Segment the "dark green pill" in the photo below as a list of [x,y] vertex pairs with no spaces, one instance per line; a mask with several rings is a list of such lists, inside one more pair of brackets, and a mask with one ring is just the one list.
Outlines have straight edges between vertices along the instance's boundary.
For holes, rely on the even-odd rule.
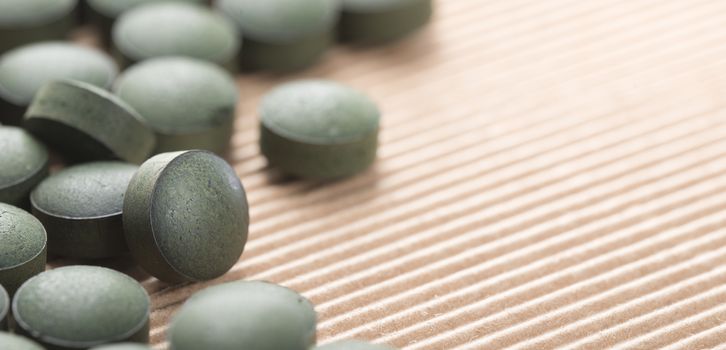
[[155,135],[134,109],[107,91],[89,84],[76,81],[54,81],[43,86],[36,95],[25,116],[25,125],[27,129],[67,157],[76,160],[94,160],[119,159],[134,163],[142,163],[153,150],[155,143]]
[[193,3],[204,4],[207,0],[87,0],[87,14],[90,22],[94,24],[101,32],[105,40],[110,40],[112,26],[115,21],[120,15],[129,10],[138,6],[155,2],[170,1],[191,2]]
[[375,104],[362,94],[350,88],[333,82],[318,80],[310,80],[285,84],[275,89],[264,98],[260,109],[261,127],[260,143],[262,152],[271,164],[290,174],[306,178],[327,179],[349,176],[363,171],[373,163],[376,154],[379,123],[379,112]]
[[148,346],[137,343],[117,343],[115,344],[110,344],[91,348],[90,350],[153,350]]
[[16,127],[0,126],[0,202],[6,203],[25,208],[29,208],[28,196],[30,192],[48,173],[49,156],[45,146],[24,130]]
[[44,350],[44,348],[32,341],[24,337],[5,332],[0,331],[0,349],[9,350]]
[[122,227],[123,198],[129,182],[138,168],[136,165],[120,162],[93,162],[69,167],[47,178],[36,187],[31,194],[31,199],[33,214],[47,227],[49,252],[54,255],[77,258],[103,258],[117,256],[128,251]]
[[42,40],[63,39],[69,32],[75,23],[75,16],[74,11],[77,6],[77,0],[2,0],[0,4],[0,53],[21,45]]
[[112,36],[115,50],[125,65],[151,58],[165,56],[186,56],[213,62],[233,70],[235,66],[241,42],[232,22],[221,15],[204,6],[180,2],[160,2],[137,7],[124,13],[114,25]]
[[107,88],[116,77],[118,69],[111,57],[101,51],[83,46],[61,42],[46,42],[23,46],[13,50],[0,57],[0,121],[11,123],[17,123],[22,117],[31,101],[40,88],[47,83],[54,80],[71,79],[81,81],[101,87]]
[[23,284],[13,299],[12,309],[17,326],[16,331],[35,340],[49,349],[84,349],[108,343],[129,341],[148,343],[150,302],[148,295],[141,285],[129,276],[113,270],[101,267],[80,265],[59,268],[42,273]]
[[69,79],[77,80],[105,88],[109,87],[119,71],[116,64],[110,56],[98,50],[75,44],[60,42],[46,42],[23,46],[8,52],[0,58],[0,121],[7,123],[15,123],[19,122],[36,93],[46,83],[54,80]]
[[8,330],[8,317],[10,306],[10,301],[9,296],[7,292],[1,284],[0,287],[0,330]]
[[315,63],[325,52],[333,41],[338,12],[338,2],[327,0],[221,0],[217,2],[218,8],[235,22],[244,40],[244,48],[241,53],[241,66],[246,69],[265,69],[282,71],[300,69]]
[[342,0],[342,11],[339,26],[339,33],[342,40],[360,44],[382,44],[398,40],[409,35],[429,22],[433,11],[433,0]]
[[382,345],[372,344],[366,342],[353,340],[348,340],[346,341],[342,341],[322,346],[315,347],[313,350],[395,350],[394,348]]
[[118,96],[138,111],[156,133],[157,139],[156,153],[193,149],[203,149],[222,154],[228,148],[233,129],[236,105],[239,94],[235,81],[227,72],[215,65],[201,60],[182,57],[164,57],[142,62],[125,71],[115,85],[115,91]]
[[296,292],[287,288],[266,282],[256,282],[238,281],[220,285],[203,290],[190,298],[184,305],[172,321],[169,332],[171,350],[195,350],[204,349],[227,350],[252,349],[257,350],[307,350],[315,343],[316,333],[316,314],[311,303]]
[[195,150],[160,154],[143,163],[130,182],[124,201],[123,220],[126,239],[132,254],[142,268],[159,279],[168,282],[209,280],[223,275],[237,262],[243,251],[247,238],[249,219],[248,206],[244,189],[237,175],[227,162],[210,152]]
[[18,287],[30,278],[44,271],[46,262],[46,255],[47,237],[44,227],[37,219],[27,212],[19,208],[6,204],[0,203],[0,283],[10,295],[14,295]]

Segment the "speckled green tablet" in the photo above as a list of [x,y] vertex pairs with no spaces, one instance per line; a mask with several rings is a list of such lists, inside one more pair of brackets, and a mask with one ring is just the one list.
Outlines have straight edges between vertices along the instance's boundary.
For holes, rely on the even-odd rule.
[[67,35],[75,23],[75,16],[74,11],[77,6],[77,0],[1,0],[0,5],[0,53],[12,48],[28,43],[42,40],[61,39]]
[[172,321],[169,332],[169,341],[173,350],[195,350],[204,349],[227,350],[252,349],[259,350],[307,350],[315,343],[316,315],[312,304],[296,292],[287,288],[266,282],[252,281],[238,281],[212,287],[195,294],[182,307]]
[[353,340],[349,340],[345,341],[341,341],[334,343],[322,346],[315,347],[313,350],[395,350],[394,348],[382,345],[372,344],[366,342]]
[[15,350],[46,350],[36,343],[27,338],[9,333],[0,331],[0,349]]
[[149,336],[149,323],[150,301],[146,292],[140,284],[129,276],[113,270],[101,267],[80,265],[59,268],[42,273],[23,284],[13,299],[12,310],[17,325],[16,331],[35,340],[44,346],[53,349],[83,349],[108,343],[128,341],[146,343]]
[[10,301],[9,296],[7,292],[1,284],[0,287],[0,330],[8,330],[8,318],[10,306]]
[[361,172],[372,164],[376,156],[379,121],[379,112],[375,104],[362,94],[350,88],[333,82],[318,80],[309,80],[285,84],[275,89],[264,98],[260,109],[261,127],[260,145],[262,152],[271,164],[290,174],[308,178],[327,179],[348,176]]
[[221,153],[227,150],[232,135],[236,104],[239,94],[235,81],[227,72],[215,65],[201,60],[182,57],[166,57],[145,61],[134,66],[124,72],[115,85],[115,93],[122,99],[138,111],[156,133],[157,139],[156,153],[193,149],[203,149]]
[[124,13],[114,25],[112,34],[114,47],[121,60],[127,64],[151,58],[165,56],[186,56],[211,61],[233,70],[236,66],[241,41],[231,21],[208,8],[200,5],[178,2],[161,2],[137,7]]
[[83,46],[64,42],[44,42],[20,47],[8,52],[0,58],[0,121],[7,123],[17,123],[22,117],[26,109],[39,89],[48,82],[56,80],[67,79],[82,81],[104,88],[108,87],[117,75],[118,69],[112,58],[101,51]]
[[8,52],[0,57],[0,105],[4,117],[13,116],[21,117],[25,109],[39,89],[46,83],[53,80],[70,79],[82,81],[101,87],[108,87],[117,75],[118,69],[112,58],[101,51],[80,45],[62,42],[44,42],[22,46]]
[[45,270],[47,238],[44,227],[37,219],[27,212],[19,208],[0,202],[0,283],[10,295],[14,294],[17,288],[25,281]]
[[317,61],[324,53],[333,41],[338,12],[337,2],[329,0],[221,0],[216,3],[218,8],[235,22],[245,42],[241,55],[241,66],[246,69],[294,70],[306,67]]
[[170,1],[191,2],[193,3],[204,4],[207,0],[87,0],[87,13],[89,21],[95,25],[100,31],[105,40],[110,39],[112,26],[115,21],[121,14],[138,6],[155,2]]
[[104,258],[120,255],[128,251],[122,227],[122,219],[123,199],[130,180],[139,166],[122,162],[92,162],[66,168],[42,181],[31,193],[32,213],[45,225],[48,235],[49,252],[54,255],[78,258]]
[[138,163],[143,162],[155,147],[155,135],[134,109],[114,95],[95,86],[77,81],[54,81],[43,86],[36,95],[26,113],[24,122],[27,129],[68,158],[79,160],[94,160],[117,159]]
[[141,344],[137,343],[118,343],[116,344],[110,344],[91,348],[90,350],[152,350],[152,348],[146,345]]
[[244,189],[237,175],[227,162],[210,152],[195,150],[160,154],[146,161],[132,179],[125,196],[123,222],[127,242],[134,258],[144,270],[161,280],[171,282],[209,280],[223,275],[237,262],[244,248],[247,239],[249,219],[248,206]]
[[0,163],[0,202],[6,203],[25,208],[29,208],[28,194],[48,173],[49,156],[45,146],[24,130],[16,127],[0,126]]
[[339,33],[342,40],[362,44],[383,44],[403,38],[425,25],[430,20],[433,10],[433,0],[342,0],[342,12],[339,24]]

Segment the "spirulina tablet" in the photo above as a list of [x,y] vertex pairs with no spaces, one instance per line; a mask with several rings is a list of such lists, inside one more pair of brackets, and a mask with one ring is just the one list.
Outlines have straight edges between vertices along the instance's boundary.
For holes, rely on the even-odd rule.
[[129,276],[113,270],[101,267],[80,265],[59,268],[47,271],[36,276],[24,283],[17,292],[13,300],[12,309],[17,326],[16,331],[35,340],[49,349],[87,349],[91,347],[108,343],[129,341],[147,343],[149,335],[149,317],[150,303],[148,295],[141,285]]
[[111,344],[95,347],[89,350],[153,350],[148,346],[137,343],[118,343],[116,344]]
[[211,61],[233,70],[236,66],[241,41],[231,21],[208,8],[200,5],[180,2],[160,2],[137,7],[124,13],[114,25],[112,34],[114,47],[119,57],[126,65],[146,59],[164,56],[186,56]]
[[76,81],[54,81],[43,86],[36,95],[25,116],[24,126],[41,139],[68,158],[79,160],[95,160],[118,159],[134,163],[141,163],[153,150],[155,143],[155,136],[146,123],[134,109],[109,92],[89,84]]
[[7,123],[17,123],[22,117],[26,109],[39,89],[45,84],[53,80],[71,79],[81,81],[104,88],[110,87],[111,82],[115,79],[118,69],[115,63],[111,57],[99,50],[75,44],[60,42],[45,42],[22,46],[6,53],[0,57],[0,121]]
[[433,0],[342,0],[342,11],[339,26],[339,32],[342,40],[361,44],[383,44],[403,38],[419,29],[429,22],[433,11]]
[[29,207],[28,194],[48,173],[49,156],[45,146],[24,130],[18,127],[0,126],[0,202],[6,203],[25,208]]
[[27,338],[17,335],[6,332],[0,331],[0,349],[15,350],[46,350],[36,343]]
[[379,122],[379,112],[375,104],[364,95],[350,88],[334,82],[319,80],[309,80],[283,84],[264,97],[260,110],[261,128],[260,144],[262,152],[271,164],[287,173],[305,178],[328,179],[353,175],[366,169],[373,163],[376,154]]
[[166,57],[147,60],[127,69],[116,83],[114,90],[119,97],[133,107],[148,123],[156,134],[157,143],[155,153],[192,149],[203,149],[222,154],[228,148],[233,129],[236,105],[239,93],[235,81],[226,71],[211,63],[196,59],[181,57]]
[[315,342],[316,316],[312,303],[294,291],[284,287],[269,283],[254,281],[238,281],[220,285],[203,290],[190,298],[173,319],[170,327],[169,338],[172,350],[193,350],[204,349],[227,350],[249,349],[262,350],[308,350]]
[[10,301],[9,296],[7,292],[1,284],[0,287],[0,330],[8,330],[8,317],[10,306]]
[[103,258],[116,256],[128,251],[122,228],[122,220],[123,198],[131,178],[139,166],[122,162],[92,162],[66,168],[42,181],[31,193],[32,212],[47,228],[50,254],[78,258]]
[[395,350],[394,348],[382,345],[372,344],[366,342],[353,340],[349,340],[345,341],[341,341],[323,346],[318,346],[312,350]]
[[172,282],[208,280],[224,275],[238,260],[247,240],[249,217],[246,195],[239,178],[227,162],[208,151],[194,150],[159,154],[145,162],[131,180],[124,199],[123,219],[125,235],[133,257],[145,271],[163,281]]
[[47,249],[47,237],[44,227],[37,219],[27,212],[19,208],[6,204],[0,203],[0,283],[10,295],[14,294],[17,288],[28,279],[42,272],[45,268]]
[[75,16],[74,11],[77,6],[77,0],[2,0],[0,4],[0,53],[21,45],[32,42],[64,38],[72,28],[75,22]]
[[333,41],[338,12],[337,2],[328,0],[220,0],[216,3],[220,10],[235,22],[245,42],[240,58],[242,67],[248,69],[291,70],[307,67],[317,61],[324,53]]
[[100,31],[105,40],[110,39],[110,35],[113,24],[118,17],[125,12],[139,6],[155,2],[166,1],[172,1],[189,2],[203,4],[207,0],[87,0],[87,14],[89,21],[95,25]]

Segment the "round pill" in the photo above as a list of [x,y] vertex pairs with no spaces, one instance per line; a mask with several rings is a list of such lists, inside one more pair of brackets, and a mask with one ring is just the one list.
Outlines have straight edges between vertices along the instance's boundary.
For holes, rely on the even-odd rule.
[[7,321],[10,305],[9,295],[2,285],[0,285],[0,330],[8,330],[8,321]]
[[19,208],[0,202],[0,283],[10,295],[14,294],[17,288],[28,279],[40,273],[45,270],[47,238],[44,227],[37,219],[27,212]]
[[155,136],[144,120],[127,104],[107,91],[89,84],[76,81],[54,81],[43,86],[36,95],[25,116],[25,125],[27,129],[68,158],[79,160],[95,160],[118,159],[140,164],[153,150],[155,143]]
[[88,259],[118,256],[128,251],[122,227],[122,219],[123,199],[130,180],[139,167],[128,163],[108,161],[87,163],[67,168],[45,179],[31,193],[32,212],[47,228],[49,252],[54,255]]
[[309,80],[284,84],[264,97],[260,110],[261,128],[260,145],[262,152],[271,164],[290,174],[307,178],[328,179],[353,175],[368,168],[375,159],[377,144],[379,120],[379,112],[375,104],[362,94],[350,88],[333,82],[318,80]]
[[202,291],[191,297],[172,320],[169,332],[170,347],[175,350],[193,350],[204,349],[227,350],[245,349],[266,350],[307,350],[315,343],[316,315],[312,303],[294,291],[271,283],[255,281],[237,281],[212,287]]
[[7,123],[17,123],[22,117],[26,109],[39,89],[48,82],[56,80],[69,79],[82,81],[104,88],[108,87],[117,75],[118,69],[112,58],[106,54],[98,50],[74,44],[61,42],[47,42],[23,46],[8,52],[0,58],[0,121]]
[[311,65],[321,57],[333,41],[338,12],[337,2],[328,0],[221,0],[217,2],[218,8],[235,22],[245,42],[240,58],[242,69],[265,69],[282,71],[300,69]]
[[29,208],[28,196],[30,192],[48,173],[49,156],[45,146],[24,130],[18,127],[0,126],[0,163],[0,202],[6,203],[25,208]]
[[112,34],[114,47],[121,60],[127,64],[155,57],[166,56],[186,56],[211,61],[234,71],[241,42],[232,22],[223,16],[201,5],[179,2],[160,2],[137,7],[124,13],[114,25]]
[[430,20],[433,10],[432,0],[342,0],[342,11],[339,26],[339,35],[342,40],[362,44],[382,44],[400,39],[422,27]]
[[6,332],[0,331],[0,349],[17,350],[44,350],[44,348],[32,341],[26,338]]
[[17,325],[16,331],[35,340],[44,346],[53,349],[83,349],[108,343],[128,341],[147,343],[149,335],[149,317],[150,303],[148,295],[139,283],[130,277],[119,272],[102,267],[77,265],[59,268],[42,273],[30,279],[22,285],[13,299],[12,310]]
[[366,342],[351,340],[341,341],[334,343],[322,346],[315,347],[313,350],[395,350],[394,348],[382,345],[372,344]]
[[91,348],[90,350],[152,350],[151,348],[145,345],[137,343],[118,343],[114,344],[110,344]]
[[156,153],[193,149],[203,149],[222,154],[227,149],[232,135],[236,104],[239,93],[234,79],[225,71],[213,64],[200,60],[182,57],[168,57],[148,60],[131,67],[119,78],[114,89],[116,94],[135,109],[148,123],[155,132],[157,137]]
[[73,26],[75,21],[74,11],[77,6],[77,0],[2,0],[0,4],[0,53],[12,48],[31,42],[53,39],[62,39],[67,35]]
[[116,19],[123,13],[138,6],[154,2],[167,1],[179,1],[196,3],[200,4],[204,4],[207,0],[121,0],[87,0],[87,12],[89,21],[97,27],[106,41],[110,39],[112,26]]
[[209,280],[223,275],[237,262],[242,253],[247,239],[249,219],[248,206],[244,189],[238,177],[230,165],[214,154],[206,151],[195,150],[159,154],[144,162],[131,180],[125,196],[123,222],[127,242],[134,258],[144,270],[159,279],[168,282]]

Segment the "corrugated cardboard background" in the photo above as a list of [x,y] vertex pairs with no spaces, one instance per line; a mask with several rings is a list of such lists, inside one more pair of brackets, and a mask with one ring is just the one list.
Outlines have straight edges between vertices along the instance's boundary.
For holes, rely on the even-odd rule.
[[[439,0],[435,20],[425,32],[398,45],[374,49],[335,48],[319,66],[296,76],[249,75],[238,78],[243,97],[230,159],[247,187],[252,217],[250,241],[240,262],[225,277],[203,284],[169,286],[147,278],[144,283],[153,298],[152,341],[163,349],[169,319],[189,295],[207,286],[238,279],[266,279],[296,289],[317,304],[320,343],[352,337],[390,344],[405,349],[534,349],[561,348],[706,349],[726,343],[726,66],[726,2],[719,0]],[[300,77],[332,78],[364,90],[379,102],[384,112],[379,158],[374,170],[334,184],[287,180],[268,167],[258,151],[256,108],[260,96],[277,83]]]

